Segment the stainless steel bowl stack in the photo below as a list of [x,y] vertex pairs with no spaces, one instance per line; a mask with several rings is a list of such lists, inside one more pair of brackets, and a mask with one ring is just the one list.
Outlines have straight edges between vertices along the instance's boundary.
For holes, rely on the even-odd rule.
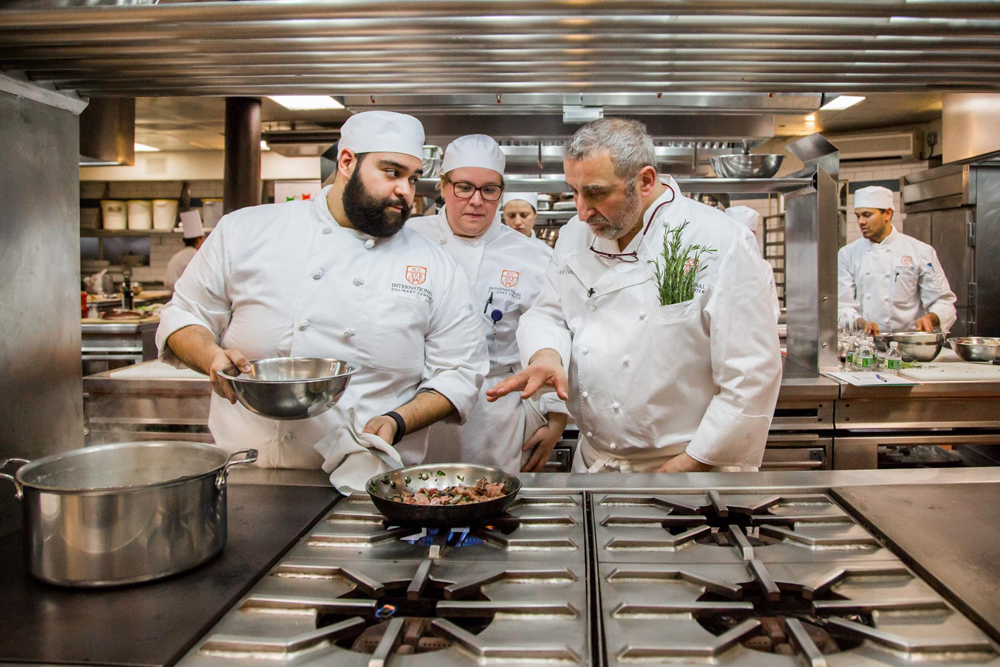
[[948,346],[963,360],[971,362],[984,362],[989,363],[1000,358],[1000,338],[990,337],[957,337],[947,339]]
[[902,358],[904,362],[930,362],[939,355],[947,334],[938,332],[900,332],[891,334],[879,335],[876,339],[879,349],[886,350],[891,342],[896,342]]
[[219,372],[220,379],[231,388],[240,403],[249,410],[257,415],[276,420],[290,420],[310,418],[323,413],[335,404],[342,396],[351,378],[358,370],[358,366],[341,360],[325,358],[271,358],[250,361],[251,371],[242,374],[232,365]]
[[722,178],[771,178],[777,173],[784,159],[784,155],[774,154],[735,154],[710,158],[711,163],[717,175]]

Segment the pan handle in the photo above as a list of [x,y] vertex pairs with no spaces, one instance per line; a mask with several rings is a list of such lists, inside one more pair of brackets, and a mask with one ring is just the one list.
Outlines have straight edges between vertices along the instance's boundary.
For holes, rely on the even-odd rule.
[[[23,496],[23,489],[21,485],[13,475],[0,472],[0,478],[8,479],[15,485],[15,499],[20,500]],[[18,458],[11,458],[0,460],[0,470],[6,468],[9,463],[14,462],[25,464],[29,463],[29,460]]]
[[[258,450],[254,449],[246,449],[233,452],[230,456],[223,468],[216,476],[216,487],[220,489],[225,486],[229,470],[234,466],[251,464],[257,461],[258,455]],[[238,460],[234,460],[239,454],[245,454],[244,458]]]

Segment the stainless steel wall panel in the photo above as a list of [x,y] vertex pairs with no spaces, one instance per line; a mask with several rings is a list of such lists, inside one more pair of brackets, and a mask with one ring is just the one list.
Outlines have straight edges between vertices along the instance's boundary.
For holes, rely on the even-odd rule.
[[[0,92],[0,165],[4,165],[0,186],[0,390],[0,458],[15,457],[31,459],[83,445],[83,418],[80,355],[81,342],[79,286],[79,137],[77,116],[72,113]],[[6,482],[0,481],[0,533],[18,507],[7,504],[13,495]]]

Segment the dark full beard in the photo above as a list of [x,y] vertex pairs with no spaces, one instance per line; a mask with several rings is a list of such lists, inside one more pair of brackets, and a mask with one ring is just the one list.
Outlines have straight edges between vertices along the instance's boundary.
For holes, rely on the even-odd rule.
[[[401,230],[410,214],[409,207],[405,201],[392,198],[375,198],[366,188],[360,177],[360,164],[355,170],[344,189],[342,199],[345,212],[352,226],[359,231],[374,237],[384,238],[392,236]],[[389,210],[390,206],[401,206],[401,212]]]
[[596,214],[586,221],[592,225],[600,225],[597,229],[592,228],[596,236],[611,240],[618,238],[626,231],[634,226],[641,207],[641,199],[634,181],[626,186],[625,197],[622,207],[617,213],[615,220],[611,220],[601,215]]

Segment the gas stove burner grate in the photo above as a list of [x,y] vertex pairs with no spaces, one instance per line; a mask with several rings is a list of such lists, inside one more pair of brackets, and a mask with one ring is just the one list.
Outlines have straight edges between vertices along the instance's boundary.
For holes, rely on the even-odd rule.
[[439,603],[449,601],[473,603],[490,601],[477,586],[460,589],[432,580],[430,576],[432,561],[428,560],[423,562],[411,581],[389,582],[379,588],[377,599],[371,600],[370,592],[359,586],[337,600],[357,600],[372,604],[364,606],[364,615],[349,605],[339,609],[333,607],[320,611],[317,615],[316,626],[320,629],[360,618],[365,623],[359,634],[342,637],[334,642],[337,646],[359,653],[371,655],[407,655],[433,652],[449,648],[453,643],[438,630],[442,616],[449,615],[448,625],[456,627],[464,634],[478,635],[489,626],[496,613],[488,606],[474,605],[480,612],[474,614],[460,615],[442,614]]

